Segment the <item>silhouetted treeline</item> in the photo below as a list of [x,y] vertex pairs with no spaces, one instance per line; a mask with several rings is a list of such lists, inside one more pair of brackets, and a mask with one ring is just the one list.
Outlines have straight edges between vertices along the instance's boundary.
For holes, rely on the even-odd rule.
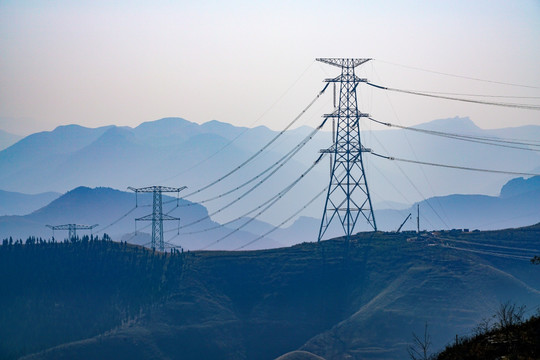
[[120,325],[150,310],[153,304],[164,299],[178,285],[183,263],[182,254],[177,251],[165,254],[125,243],[114,242],[106,234],[100,238],[96,236],[85,236],[60,242],[32,237],[25,240],[3,239],[0,249],[0,333],[0,359],[14,358],[59,344],[93,336]]
[[438,360],[498,359],[540,359],[540,317],[533,316],[526,321],[503,325],[498,326],[497,324],[478,332],[474,336],[459,338],[455,344],[447,346],[442,352],[431,358]]

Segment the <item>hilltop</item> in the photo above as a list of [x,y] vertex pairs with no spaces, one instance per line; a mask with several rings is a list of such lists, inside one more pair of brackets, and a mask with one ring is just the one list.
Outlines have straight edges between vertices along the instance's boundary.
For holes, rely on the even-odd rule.
[[[15,326],[10,336],[18,336],[22,343],[10,342],[14,354],[49,349],[33,355],[27,359],[110,358],[144,359],[153,357],[190,359],[211,358],[234,359],[273,359],[297,349],[329,360],[347,357],[367,359],[388,359],[405,358],[412,331],[419,333],[427,321],[430,326],[435,351],[441,349],[458,335],[467,333],[484,317],[491,315],[498,304],[509,300],[535,309],[540,303],[540,279],[537,268],[528,259],[539,252],[540,224],[527,228],[486,232],[451,232],[415,234],[409,233],[358,233],[348,248],[340,238],[318,243],[304,243],[292,247],[259,251],[229,252],[186,252],[177,259],[182,259],[181,270],[169,271],[166,258],[160,255],[164,265],[154,266],[148,284],[157,284],[161,293],[148,304],[135,309],[138,315],[122,318],[123,306],[117,307],[118,315],[116,323],[75,338],[59,331],[53,341],[36,344],[34,339],[43,338],[37,333],[31,337],[24,337],[24,324],[31,326],[35,311],[42,309],[32,305],[42,298],[44,283],[57,298],[50,304],[61,304],[85,290],[79,286],[94,278],[95,266],[103,266],[105,253],[112,267],[124,268],[128,264],[148,264],[148,260],[134,262],[137,247],[117,246],[92,257],[80,256],[60,272],[38,272],[21,264],[30,263],[43,269],[57,269],[51,262],[69,255],[64,245],[58,245],[45,256],[40,245],[0,246],[2,272],[11,274],[9,281],[26,285],[3,297],[2,314],[14,314],[14,304],[28,303],[29,313],[20,312],[19,331]],[[112,276],[113,286],[101,289],[95,280],[86,293],[86,302],[116,294],[122,298],[134,290],[119,288],[120,284],[134,284],[145,271],[141,269]],[[68,320],[62,306],[47,315],[60,325],[67,321],[75,328],[88,329],[85,317]],[[62,286],[62,277],[73,272],[75,265],[78,282],[71,281]],[[147,285],[142,284],[136,291],[143,291]],[[20,256],[5,256],[16,251]],[[33,261],[31,257],[41,258],[39,262]]]

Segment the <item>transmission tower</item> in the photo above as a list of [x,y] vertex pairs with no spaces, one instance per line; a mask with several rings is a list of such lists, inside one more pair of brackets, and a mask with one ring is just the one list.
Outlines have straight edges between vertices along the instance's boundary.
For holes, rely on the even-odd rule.
[[156,249],[156,243],[158,246],[159,251],[164,251],[163,224],[163,220],[175,220],[180,221],[180,218],[173,217],[162,213],[162,192],[176,192],[178,196],[180,191],[188,187],[185,186],[178,188],[159,186],[152,186],[148,187],[139,188],[127,187],[137,194],[140,192],[149,193],[153,193],[153,213],[140,218],[136,218],[135,221],[152,221],[152,238],[151,245],[152,249]]
[[91,230],[94,228],[98,226],[98,224],[95,224],[90,226],[86,225],[70,224],[66,224],[62,225],[45,225],[48,227],[52,229],[53,231],[53,238],[54,236],[54,231],[57,230],[68,230],[68,235],[70,240],[76,237],[76,230]]
[[[356,88],[359,84],[368,80],[357,77],[353,69],[371,59],[333,58],[319,58],[315,60],[341,68],[341,75],[324,81],[339,84],[339,102],[333,113],[324,115],[324,117],[333,119],[333,143],[331,147],[320,151],[331,154],[331,167],[330,180],[318,240],[320,242],[330,224],[337,219],[345,232],[347,243],[361,214],[376,232],[377,229],[363,164],[362,153],[372,151],[361,144],[359,121],[360,117],[366,117],[370,115],[362,113],[358,110]],[[337,130],[335,125],[337,121]]]

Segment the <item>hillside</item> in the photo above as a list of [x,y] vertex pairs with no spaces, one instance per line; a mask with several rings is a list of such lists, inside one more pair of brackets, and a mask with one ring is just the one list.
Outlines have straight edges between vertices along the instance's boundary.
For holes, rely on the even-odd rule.
[[[224,359],[273,359],[296,350],[305,351],[289,354],[284,358],[292,358],[310,353],[326,359],[393,359],[406,357],[406,349],[413,331],[419,333],[425,322],[429,322],[435,351],[441,349],[459,334],[468,333],[482,318],[492,314],[497,305],[508,300],[534,308],[540,304],[540,279],[537,267],[530,264],[529,257],[540,252],[537,240],[540,235],[540,225],[512,230],[466,233],[460,232],[424,233],[418,238],[412,233],[359,233],[348,248],[341,239],[271,250],[238,252],[191,252],[183,254],[183,270],[163,288],[167,296],[155,300],[152,306],[128,323],[97,335],[65,340],[63,344],[34,355],[27,359],[64,359],[119,358],[142,359],[154,357],[177,359],[219,358]],[[0,262],[4,274],[17,267],[8,281],[24,284],[26,293],[38,296],[47,277],[56,275],[45,272],[34,280],[22,264],[40,252],[39,246],[31,247],[19,245],[20,257]],[[68,296],[83,291],[70,282],[58,296]],[[82,268],[101,261],[78,257],[77,267]],[[55,257],[42,257],[39,267],[46,268]],[[75,319],[73,326],[87,327],[84,319]],[[65,313],[51,313],[62,323]],[[85,296],[101,296],[97,288]],[[4,297],[5,303],[13,303],[14,295]],[[0,252],[14,251],[8,246],[1,246]],[[138,277],[125,274],[128,283]],[[81,283],[91,274],[81,274]],[[32,319],[31,308],[25,319]],[[41,345],[42,350],[55,344]]]
[[0,248],[0,270],[11,275],[0,278],[0,340],[0,359],[13,359],[25,354],[62,343],[98,335],[135,319],[165,298],[177,282],[182,271],[183,261],[179,254],[161,255],[153,254],[150,250],[110,241],[105,238],[90,237],[78,242],[54,243],[45,243],[40,239],[32,239],[24,245],[16,243],[12,245],[4,243]]

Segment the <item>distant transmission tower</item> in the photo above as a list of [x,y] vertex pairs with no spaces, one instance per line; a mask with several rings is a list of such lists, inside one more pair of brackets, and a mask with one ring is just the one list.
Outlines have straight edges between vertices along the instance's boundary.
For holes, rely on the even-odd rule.
[[48,227],[52,229],[53,231],[53,238],[54,236],[54,231],[57,230],[68,230],[68,235],[70,240],[76,237],[76,230],[91,230],[94,228],[98,226],[98,224],[95,224],[90,226],[86,225],[70,224],[66,224],[62,225],[45,225]]
[[152,192],[153,194],[153,213],[134,220],[137,221],[152,221],[152,240],[151,245],[152,249],[156,249],[156,243],[158,246],[159,251],[164,251],[163,224],[163,220],[180,220],[180,218],[173,217],[162,213],[162,192],[176,192],[177,194],[182,190],[186,188],[186,185],[180,188],[176,188],[160,186],[151,186],[149,187],[138,188],[128,187],[128,188],[136,193],[143,192],[147,193]]
[[369,59],[327,58],[319,58],[315,60],[341,68],[341,75],[335,78],[325,80],[326,82],[339,83],[340,89],[339,104],[333,113],[324,115],[324,117],[333,119],[334,127],[337,119],[337,129],[333,134],[333,143],[331,147],[320,152],[331,153],[331,170],[329,186],[318,238],[320,242],[330,224],[337,219],[341,224],[348,242],[358,220],[361,214],[376,232],[377,229],[370,196],[366,179],[362,157],[362,152],[370,152],[371,150],[364,147],[361,143],[359,121],[360,117],[366,117],[370,115],[362,113],[358,110],[356,88],[359,83],[368,81],[355,76],[354,68],[370,60]]

